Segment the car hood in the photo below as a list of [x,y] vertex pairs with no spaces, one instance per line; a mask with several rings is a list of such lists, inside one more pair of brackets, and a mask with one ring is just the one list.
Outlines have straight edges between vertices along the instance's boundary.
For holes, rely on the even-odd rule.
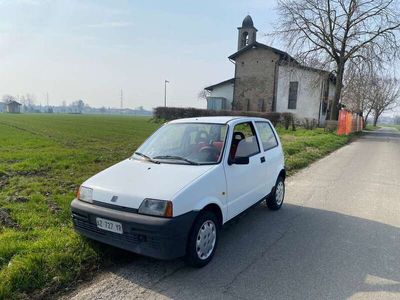
[[[93,200],[105,203],[137,209],[145,198],[159,199],[164,200],[173,200],[173,196],[178,192],[197,178],[216,166],[214,165],[197,165],[165,164],[167,163],[156,164],[143,160],[131,159],[127,159],[97,174],[86,181],[81,185],[93,189]],[[110,201],[114,197],[114,201]]]

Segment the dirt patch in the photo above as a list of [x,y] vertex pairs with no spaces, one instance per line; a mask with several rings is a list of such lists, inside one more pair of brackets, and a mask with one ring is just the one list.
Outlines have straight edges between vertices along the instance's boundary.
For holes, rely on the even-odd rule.
[[57,214],[61,209],[56,202],[52,201],[49,201],[48,204],[48,206],[50,210],[53,214]]
[[24,161],[21,159],[10,159],[12,160],[7,160],[5,161],[6,163],[11,164],[18,163]]
[[33,177],[44,176],[48,175],[48,170],[33,170],[31,171],[17,171],[16,170],[15,175],[24,176]]
[[8,177],[8,176],[3,175],[2,177],[0,174],[0,189],[4,188],[8,183],[9,182]]
[[19,227],[17,223],[11,218],[9,209],[4,208],[0,208],[0,226],[3,227],[13,228],[17,228]]
[[17,196],[9,196],[6,200],[9,202],[20,203],[24,203],[29,201],[30,200],[26,197],[15,195]]

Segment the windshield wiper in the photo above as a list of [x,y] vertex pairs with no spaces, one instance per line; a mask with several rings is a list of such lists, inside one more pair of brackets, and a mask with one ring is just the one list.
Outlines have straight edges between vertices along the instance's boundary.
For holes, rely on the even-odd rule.
[[199,165],[199,163],[192,161],[183,157],[177,156],[166,155],[162,156],[155,156],[154,159],[165,159],[180,160],[184,161],[192,165]]
[[144,158],[149,161],[153,163],[160,164],[160,162],[153,159],[151,157],[139,152],[135,152],[133,153]]

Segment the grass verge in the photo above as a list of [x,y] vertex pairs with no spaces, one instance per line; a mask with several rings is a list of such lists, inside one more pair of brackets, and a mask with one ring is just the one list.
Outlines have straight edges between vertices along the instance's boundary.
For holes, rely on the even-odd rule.
[[364,129],[364,130],[369,131],[374,131],[379,129],[380,128],[382,127],[378,126],[374,126],[371,124],[367,124],[365,128]]
[[332,132],[324,131],[324,129],[318,128],[311,130],[300,128],[295,131],[286,130],[282,128],[278,127],[277,130],[282,143],[285,155],[285,165],[289,175],[298,170],[307,166],[311,163],[325,156],[349,142],[353,135],[347,136],[339,136]]
[[[115,251],[102,247],[75,234],[72,228],[69,205],[79,184],[97,172],[129,156],[160,124],[151,122],[149,118],[114,116],[60,115],[11,115],[1,114],[0,119],[0,294],[0,299],[22,298],[35,293],[41,297],[92,273],[113,256],[104,251]],[[310,130],[299,129],[294,132],[278,128],[286,156],[286,164],[289,174],[305,166],[347,143],[350,137],[340,136],[320,129]]]

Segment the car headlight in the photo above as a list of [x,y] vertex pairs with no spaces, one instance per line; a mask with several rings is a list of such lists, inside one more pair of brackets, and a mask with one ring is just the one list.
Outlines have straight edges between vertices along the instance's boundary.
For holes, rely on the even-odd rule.
[[79,200],[87,202],[92,203],[93,199],[93,190],[90,188],[86,188],[88,187],[81,186],[78,191],[77,196],[77,197]]
[[172,217],[173,213],[173,208],[172,203],[173,202],[164,200],[148,199],[144,199],[139,208],[138,213],[143,214],[156,216],[171,217]]

